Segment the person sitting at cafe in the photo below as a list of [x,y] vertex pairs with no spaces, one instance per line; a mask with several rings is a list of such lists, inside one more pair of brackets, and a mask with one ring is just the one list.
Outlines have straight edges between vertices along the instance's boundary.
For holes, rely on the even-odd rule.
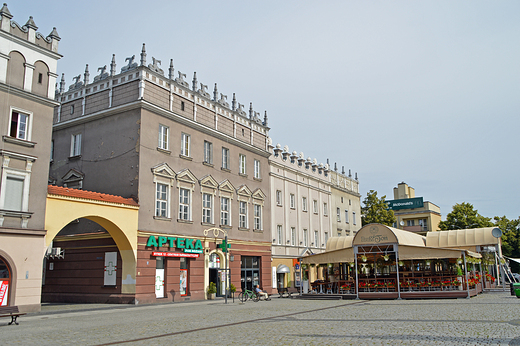
[[263,291],[259,288],[259,284],[258,286],[257,284],[255,290],[257,294],[261,299],[263,296],[264,300],[269,300],[269,297],[267,293]]

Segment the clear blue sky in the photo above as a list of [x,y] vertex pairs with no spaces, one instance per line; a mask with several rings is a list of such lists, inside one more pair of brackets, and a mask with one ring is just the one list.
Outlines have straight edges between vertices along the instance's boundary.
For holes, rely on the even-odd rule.
[[89,65],[92,77],[98,67],[108,64],[115,53],[119,71],[126,57],[139,54],[142,43],[146,43],[148,58],[161,59],[165,71],[173,57],[175,69],[187,74],[190,82],[195,70],[199,81],[213,89],[214,82],[230,99],[235,91],[239,102],[248,106],[251,101],[256,112],[268,112],[273,141],[322,162],[330,161],[358,173],[363,197],[372,189],[392,200],[392,188],[402,181],[414,187],[417,195],[440,206],[444,218],[455,203],[470,202],[485,216],[505,215],[511,218],[519,218],[520,185],[518,181],[520,132],[520,1],[179,1],[17,1],[7,2],[13,19],[23,25],[31,14],[42,35],[48,35],[55,25],[61,37],[59,73],[65,73],[67,85]]

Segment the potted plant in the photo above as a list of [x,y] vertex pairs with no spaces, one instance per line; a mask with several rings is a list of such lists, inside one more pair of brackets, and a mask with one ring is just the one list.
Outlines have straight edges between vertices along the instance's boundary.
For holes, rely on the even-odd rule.
[[236,288],[234,284],[230,283],[230,289],[229,287],[231,295],[231,296],[235,296],[234,295],[236,292]]
[[366,262],[367,260],[367,256],[363,255],[361,257],[362,262]]
[[383,257],[384,261],[388,261],[390,257],[390,255],[388,254],[387,254],[383,255]]
[[217,290],[216,285],[214,282],[210,282],[208,287],[207,290],[207,298],[210,300],[216,299],[215,298]]

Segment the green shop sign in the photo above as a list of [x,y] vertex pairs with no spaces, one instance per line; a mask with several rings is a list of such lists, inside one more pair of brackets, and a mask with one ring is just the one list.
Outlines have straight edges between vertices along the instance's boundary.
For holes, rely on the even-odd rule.
[[400,199],[396,200],[392,200],[386,201],[388,203],[389,209],[394,210],[406,209],[419,208],[423,207],[423,197],[417,197],[419,198]]
[[194,253],[203,254],[203,249],[202,244],[200,239],[195,240],[193,239],[181,238],[161,236],[149,236],[146,246],[149,247],[162,247],[167,246],[171,249],[176,248],[181,249],[186,253]]

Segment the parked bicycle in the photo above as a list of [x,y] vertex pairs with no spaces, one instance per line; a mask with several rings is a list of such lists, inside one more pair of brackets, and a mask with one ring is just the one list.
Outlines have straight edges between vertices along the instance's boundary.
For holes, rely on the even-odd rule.
[[245,290],[239,294],[238,299],[243,303],[249,299],[255,301],[253,302],[257,302],[259,301],[259,297],[255,292],[245,289],[247,290]]

